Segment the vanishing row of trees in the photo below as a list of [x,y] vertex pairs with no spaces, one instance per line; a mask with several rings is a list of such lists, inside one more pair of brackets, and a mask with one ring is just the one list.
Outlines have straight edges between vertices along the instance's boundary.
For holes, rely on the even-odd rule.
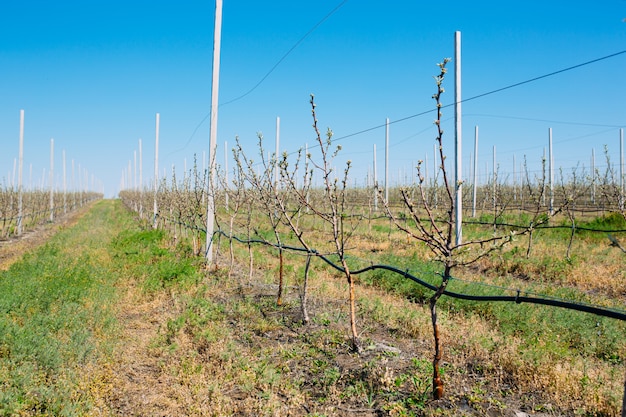
[[[228,238],[231,266],[234,261],[233,241],[238,240],[248,244],[251,275],[254,260],[252,248],[253,241],[274,246],[279,260],[276,301],[279,306],[283,302],[284,280],[284,251],[299,251],[307,257],[304,275],[298,284],[303,322],[308,323],[307,296],[308,275],[312,257],[318,257],[333,262],[346,281],[349,303],[350,337],[352,348],[357,353],[361,350],[356,319],[356,288],[347,253],[351,241],[356,235],[359,224],[382,215],[414,241],[426,245],[434,259],[441,264],[441,280],[429,300],[434,342],[433,371],[433,395],[436,400],[443,395],[443,384],[439,369],[442,357],[437,316],[437,303],[445,291],[455,268],[471,264],[508,244],[517,236],[528,236],[527,256],[531,256],[533,236],[537,229],[550,223],[557,214],[571,222],[573,239],[576,226],[577,202],[595,192],[603,210],[620,212],[626,218],[623,202],[623,194],[610,168],[599,182],[574,169],[549,188],[544,163],[542,173],[531,177],[527,169],[524,184],[515,190],[496,181],[482,188],[481,218],[487,219],[487,226],[459,240],[455,234],[456,187],[463,185],[451,177],[443,162],[438,168],[439,186],[434,186],[425,179],[421,161],[417,166],[417,181],[415,185],[392,190],[387,201],[376,183],[372,190],[349,187],[350,161],[339,171],[335,170],[335,159],[342,148],[333,144],[333,132],[329,129],[323,133],[319,130],[315,101],[312,95],[310,101],[316,145],[314,154],[301,149],[295,154],[269,155],[265,147],[263,136],[259,134],[255,160],[237,141],[233,151],[235,165],[230,173],[221,172],[215,179],[220,186],[210,188],[220,190],[214,199],[218,235],[215,239]],[[170,185],[163,179],[156,190],[126,190],[119,193],[126,205],[154,224],[173,228],[175,239],[181,234],[191,235],[194,253],[201,254],[206,220],[206,197],[207,173],[199,173],[196,165],[179,183],[173,171]],[[447,59],[439,64],[439,73],[436,77],[437,92],[433,96],[438,110],[435,122],[437,129],[436,144],[440,161],[445,161],[443,132],[441,128],[443,83],[446,73]],[[524,211],[525,221],[519,224],[502,226],[511,207]],[[152,216],[153,203],[157,208],[156,220]]]
[[19,193],[18,189],[11,187],[0,188],[0,239],[8,239],[45,222],[52,221],[56,218],[83,206],[92,200],[102,198],[102,194],[93,192],[55,192],[51,194],[49,190],[36,190]]

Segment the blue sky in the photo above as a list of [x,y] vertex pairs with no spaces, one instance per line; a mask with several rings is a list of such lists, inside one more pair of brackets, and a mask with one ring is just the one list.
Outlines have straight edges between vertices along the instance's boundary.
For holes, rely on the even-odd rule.
[[[352,180],[362,185],[372,164],[372,145],[377,144],[379,180],[384,164],[384,128],[357,135],[352,134],[404,118],[434,109],[436,63],[453,55],[454,31],[462,32],[463,99],[626,50],[626,0],[582,1],[469,2],[361,1],[265,2],[224,0],[219,103],[218,134],[217,162],[223,163],[225,141],[230,149],[237,135],[249,155],[256,153],[256,132],[262,132],[273,152],[277,116],[281,119],[281,148],[290,152],[314,142],[308,95],[315,93],[320,128],[331,127],[343,148],[337,165],[353,160]],[[25,109],[24,182],[37,185],[49,167],[50,138],[55,140],[55,183],[62,184],[62,150],[66,152],[68,176],[72,159],[101,183],[107,196],[115,196],[120,187],[122,175],[143,140],[143,182],[148,184],[154,173],[155,113],[160,113],[160,171],[171,175],[172,164],[180,177],[186,160],[190,169],[194,155],[208,151],[209,122],[205,118],[210,110],[214,9],[214,1],[22,1],[0,5],[0,180],[10,182],[19,142],[19,110]],[[614,57],[507,90],[463,103],[464,171],[468,176],[475,126],[479,125],[479,175],[485,180],[492,169],[494,145],[501,175],[511,174],[513,157],[519,166],[525,154],[531,167],[538,167],[552,126],[555,164],[567,171],[578,164],[589,167],[592,148],[596,152],[596,165],[603,165],[603,146],[608,145],[612,161],[619,161],[619,128],[626,126],[626,53]],[[432,164],[435,113],[430,113],[390,125],[390,182],[408,176],[417,159],[427,159]],[[254,87],[308,31],[341,3],[341,7],[299,44],[252,92],[231,103]],[[452,158],[453,110],[447,107],[443,113],[447,152]],[[451,62],[443,103],[453,102],[454,87]]]

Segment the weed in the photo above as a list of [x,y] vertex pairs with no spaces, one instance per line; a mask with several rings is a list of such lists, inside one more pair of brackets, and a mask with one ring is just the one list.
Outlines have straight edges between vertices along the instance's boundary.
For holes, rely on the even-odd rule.
[[[0,275],[0,372],[0,383],[4,387],[0,400],[0,415],[30,414],[41,415],[84,415],[92,406],[90,399],[80,388],[84,377],[82,368],[100,359],[100,352],[105,352],[114,327],[110,305],[114,275],[100,264],[106,258],[105,245],[124,224],[125,215],[110,202],[100,202],[75,227],[62,231],[49,242]],[[120,217],[118,222],[112,225],[106,222],[113,217],[113,212]]]

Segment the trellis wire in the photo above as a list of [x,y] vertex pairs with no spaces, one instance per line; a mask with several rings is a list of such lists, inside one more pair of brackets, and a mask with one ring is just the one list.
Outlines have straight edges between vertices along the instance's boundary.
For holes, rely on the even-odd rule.
[[[604,317],[626,321],[626,311],[604,307],[532,293],[518,289],[500,288],[507,291],[514,292],[515,296],[499,295],[474,295],[446,290],[443,294],[449,297],[468,301],[487,302],[513,302],[517,304],[525,303],[543,305],[568,309],[593,314]],[[243,244],[259,244],[280,249],[296,252],[305,252],[323,260],[328,265],[340,272],[344,271],[342,266],[333,262],[328,255],[321,253],[314,249],[309,251],[302,247],[292,246],[283,244],[279,245],[269,242],[263,239],[246,239],[229,234],[220,229],[213,231],[213,236],[218,234]],[[432,291],[436,291],[438,287],[425,281],[407,270],[395,266],[382,264],[373,264],[359,269],[351,270],[351,273],[357,275],[378,269],[392,272],[416,283]],[[194,225],[190,225],[178,219],[166,217],[169,221],[196,231],[206,232],[206,230]],[[473,285],[485,285],[481,283],[468,282]]]

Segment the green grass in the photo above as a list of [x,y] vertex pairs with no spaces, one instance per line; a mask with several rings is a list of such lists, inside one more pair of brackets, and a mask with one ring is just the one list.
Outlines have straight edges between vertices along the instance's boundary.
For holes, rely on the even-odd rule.
[[115,323],[113,313],[108,307],[114,295],[113,283],[116,279],[104,265],[107,254],[103,250],[111,238],[121,227],[122,219],[128,219],[119,204],[101,200],[75,227],[61,231],[46,244],[11,266],[9,270],[0,273],[0,387],[0,415],[44,415],[81,416],[92,406],[89,396],[80,386],[83,366],[98,360],[100,355],[107,351],[107,341],[101,335],[114,333]]
[[619,213],[615,212],[600,216],[592,218],[594,219],[579,222],[578,226],[592,229],[603,230],[622,230],[626,229],[626,218]]
[[[475,302],[456,299],[444,296],[438,303],[439,308],[453,314],[475,314],[484,318],[489,318],[505,337],[515,336],[524,341],[520,346],[520,353],[538,363],[540,358],[547,356],[564,359],[570,358],[580,355],[584,357],[595,357],[615,365],[622,365],[626,359],[626,350],[623,343],[623,336],[626,332],[626,322],[561,308],[528,304],[517,304],[510,302]],[[376,270],[359,277],[360,282],[382,288],[392,293],[426,304],[433,292],[396,273],[384,270]],[[380,259],[378,263],[396,266],[434,285],[439,285],[441,278],[437,275],[438,263],[421,261],[416,257],[401,257],[393,255],[386,255]],[[512,293],[501,288],[515,288],[520,283],[502,277],[495,286],[453,279],[447,287],[449,291],[480,296],[495,295],[515,295]],[[573,288],[529,283],[522,290],[577,302],[594,304],[594,300],[584,292]],[[567,269],[568,261],[558,258],[549,257],[541,259],[533,258],[531,261],[544,263],[551,271],[560,266]]]
[[166,241],[166,233],[162,230],[130,228],[121,232],[112,242],[113,251],[116,267],[128,274],[139,279],[145,291],[149,293],[154,293],[164,288],[186,283],[192,283],[199,279],[198,268],[198,260],[188,256],[188,246],[180,245],[174,250],[165,249]]

